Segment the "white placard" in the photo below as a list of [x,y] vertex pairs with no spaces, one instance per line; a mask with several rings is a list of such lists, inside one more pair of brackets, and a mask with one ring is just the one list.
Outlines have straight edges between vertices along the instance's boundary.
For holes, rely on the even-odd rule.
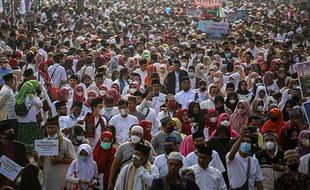
[[38,154],[40,156],[58,156],[58,140],[35,140],[35,150]]
[[12,181],[16,181],[15,180],[17,176],[20,172],[22,169],[22,167],[9,158],[4,155],[2,155],[2,157],[0,159],[0,173],[8,178]]

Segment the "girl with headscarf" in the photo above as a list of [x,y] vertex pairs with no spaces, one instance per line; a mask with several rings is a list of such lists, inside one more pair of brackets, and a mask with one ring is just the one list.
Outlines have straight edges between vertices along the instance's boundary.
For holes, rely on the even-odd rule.
[[301,157],[305,155],[310,153],[310,131],[308,130],[304,130],[300,132],[298,138],[298,148],[297,146],[296,151],[299,155],[299,157]]
[[258,65],[259,63],[261,70],[261,75],[264,75],[267,70],[267,64],[263,56],[257,56],[256,60],[257,62]]
[[265,111],[266,109],[264,107],[265,104],[264,104],[263,100],[259,98],[255,98],[252,102],[251,107],[251,115],[256,115],[260,116],[263,121],[265,117]]
[[176,118],[177,118],[181,121],[182,125],[181,130],[182,128],[182,133],[183,133],[188,136],[189,135],[191,135],[191,130],[192,128],[190,124],[192,124],[187,120],[189,119],[188,115],[188,111],[185,109],[181,109],[176,112]]
[[250,115],[250,104],[246,101],[242,100],[238,103],[237,107],[234,112],[231,116],[230,120],[232,128],[239,133],[240,133],[240,129],[241,130],[247,126],[248,119]]
[[[227,127],[227,128],[230,133],[231,138],[235,139],[235,138],[239,137],[239,135],[236,131],[232,129],[230,122],[230,117],[227,113],[223,113],[219,115],[217,122],[217,126],[219,127],[220,125],[223,126]],[[214,136],[217,132],[217,130],[216,130],[210,135],[210,139],[214,137]]]
[[235,87],[236,90],[238,88],[238,86],[240,79],[240,74],[238,73],[234,73],[230,75],[228,79],[227,83],[232,83]]
[[238,89],[236,92],[238,96],[238,99],[241,100],[239,101],[244,100],[248,102],[251,102],[253,96],[252,92],[251,92],[248,90],[246,81],[243,80],[239,82]]
[[228,95],[225,102],[225,106],[229,109],[232,111],[230,112],[234,112],[234,111],[239,101],[238,96],[235,92],[229,94]]
[[196,65],[195,69],[195,73],[196,77],[197,77],[203,80],[206,80],[207,76],[206,72],[205,71],[205,66],[202,64],[200,63]]
[[219,95],[218,94],[215,98],[214,102],[215,106],[216,111],[217,109],[218,114],[226,113],[230,115],[232,112],[231,110],[225,107],[224,98],[223,96]]
[[264,109],[268,108],[267,107],[267,102],[268,94],[267,89],[263,86],[259,86],[256,91],[255,98],[259,98],[259,99],[263,100],[264,105]]
[[240,76],[240,80],[245,80],[246,76],[245,71],[243,69],[241,65],[236,65],[235,67],[235,71],[237,74],[238,72]]
[[254,88],[255,80],[258,76],[259,75],[255,72],[251,72],[249,75],[249,76],[246,77],[246,79],[248,86],[247,84],[247,89],[250,90]]
[[204,128],[207,128],[208,129],[208,133],[209,135],[211,134],[217,129],[218,123],[217,124],[218,119],[218,115],[217,110],[213,109],[209,109],[207,113],[207,117],[205,123]]
[[96,180],[98,177],[98,172],[97,165],[93,157],[92,151],[90,146],[86,144],[83,144],[79,146],[77,154],[77,159],[73,160],[70,166],[66,175],[66,179],[67,181],[72,183],[73,184],[71,189],[84,190],[82,189],[94,188],[97,182]]
[[99,96],[103,98],[104,100],[107,95],[108,87],[104,84],[102,84],[99,88]]
[[61,101],[66,102],[67,106],[68,110],[69,109],[69,105],[68,101],[69,97],[69,89],[66,87],[62,87],[61,89],[57,90],[56,96],[56,100],[52,103],[51,109],[52,117],[55,117],[57,114],[55,105],[56,103]]
[[216,65],[212,65],[209,70],[208,73],[208,75],[206,79],[207,85],[207,86],[211,86],[209,85],[213,84],[214,80],[214,73],[218,71],[218,67]]
[[144,132],[144,139],[150,142],[151,142],[152,138],[152,133],[151,135],[152,127],[152,123],[148,120],[144,119],[146,120],[141,120],[139,123],[139,125],[143,128]]
[[52,83],[51,78],[47,70],[48,68],[48,66],[46,62],[41,62],[38,66],[37,80],[41,83],[44,84],[48,83]]
[[201,119],[201,110],[200,105],[198,101],[193,101],[189,103],[188,110],[188,115],[190,122],[192,122],[199,123]]
[[147,73],[147,75],[145,79],[145,86],[146,86],[150,87],[152,84],[152,80],[151,76],[152,74],[157,72],[157,69],[155,65],[148,65],[146,69]]
[[82,125],[78,124],[77,124],[73,126],[72,135],[71,134],[70,139],[74,147],[75,152],[77,152],[80,145],[83,144],[89,144],[88,138],[87,140],[85,136],[85,131]]
[[29,153],[33,150],[34,142],[35,139],[42,139],[43,136],[41,128],[38,127],[37,119],[36,117],[39,112],[40,114],[40,111],[43,105],[36,93],[36,91],[39,87],[39,85],[38,81],[34,80],[29,80],[22,85],[20,90],[16,97],[16,104],[19,105],[24,104],[28,111],[26,115],[24,116],[18,116],[19,127],[18,130],[19,130],[18,135],[18,140],[25,144],[27,152]]
[[165,81],[168,74],[167,66],[165,64],[161,64],[160,69],[159,67],[159,72],[160,82],[161,84],[165,84]]
[[81,115],[84,116],[88,113],[91,113],[92,111],[91,105],[91,101],[97,97],[97,93],[93,90],[88,90],[86,94],[86,100],[83,104],[83,106],[82,110]]
[[185,157],[190,153],[194,151],[195,151],[195,149],[193,141],[192,135],[190,135],[186,137],[181,143],[179,148],[179,152]]
[[136,81],[132,82],[127,86],[124,89],[122,95],[123,99],[127,100],[128,98],[128,96],[134,96],[134,94],[136,91],[140,91],[140,85],[136,82],[134,82]]
[[181,138],[184,139],[185,139],[187,135],[185,135],[182,131],[182,124],[181,122],[178,118],[174,117],[176,118],[172,118],[173,126],[174,124],[175,129],[174,131],[179,134],[180,134]]
[[98,170],[99,175],[103,173],[103,184],[104,188],[102,189],[107,189],[109,177],[110,169],[112,165],[113,162],[116,149],[113,145],[113,137],[112,133],[108,131],[104,131],[101,135],[100,139],[96,145],[93,151],[93,157],[97,164]]
[[283,127],[287,124],[283,121],[283,116],[281,110],[277,108],[273,108],[270,112],[269,115],[269,119],[264,124],[262,128],[261,129],[261,133],[263,134],[268,131],[271,131],[279,135],[279,133],[282,127]]
[[79,84],[75,86],[74,89],[73,101],[77,101],[83,103],[85,102],[84,91],[84,89],[82,85]]
[[224,93],[225,93],[225,89],[223,75],[221,71],[218,71],[214,73],[213,78],[213,82],[214,80],[213,84],[217,85],[220,89],[221,92]]
[[285,92],[282,93],[282,97],[280,102],[279,105],[278,105],[281,110],[282,110],[285,104],[288,100],[292,98],[292,93],[291,89],[287,89],[283,91]]
[[121,97],[116,89],[112,88],[107,91],[107,95],[113,97],[114,101],[114,106],[117,106],[118,103],[121,98]]

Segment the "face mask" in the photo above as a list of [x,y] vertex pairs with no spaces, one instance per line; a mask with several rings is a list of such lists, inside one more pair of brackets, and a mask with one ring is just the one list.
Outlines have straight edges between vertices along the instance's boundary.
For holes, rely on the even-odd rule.
[[309,147],[310,143],[309,139],[303,139],[303,145],[307,147]]
[[263,86],[263,84],[261,83],[256,83],[256,87]]
[[246,154],[250,152],[251,148],[251,144],[249,143],[244,142],[240,144],[240,146],[239,150],[244,153]]
[[194,73],[192,72],[188,72],[188,76],[191,78],[195,77],[194,76]]
[[218,77],[214,77],[214,82],[219,82],[220,80],[220,78]]
[[106,95],[106,91],[104,90],[100,90],[99,92],[100,96],[102,96]]
[[258,106],[257,109],[257,111],[262,111],[263,110],[263,106]]
[[228,101],[232,104],[235,104],[236,102],[236,100],[232,99]]
[[88,160],[88,156],[80,156],[81,160],[85,162],[86,161]]
[[294,164],[287,165],[290,171],[294,172],[298,171],[299,165],[299,163],[292,163]]
[[102,149],[106,150],[110,149],[111,145],[111,143],[105,142],[101,142],[101,145]]
[[277,117],[275,116],[270,116],[270,120],[273,122],[276,122],[277,121]]
[[80,142],[84,141],[85,137],[83,136],[76,136],[76,140]]
[[133,94],[136,92],[136,89],[134,88],[130,88],[129,91],[132,95]]
[[111,112],[113,108],[114,107],[107,107],[104,109],[108,112]]
[[141,141],[141,137],[137,136],[138,135],[134,135],[132,136],[131,137],[131,142],[135,144],[139,143]]
[[210,120],[213,124],[214,123],[217,121],[217,118],[215,117],[211,117]]
[[255,82],[255,78],[253,78],[250,80],[253,85]]
[[127,110],[123,108],[124,109],[120,109],[120,113],[122,117],[123,116],[127,115]]
[[265,149],[268,150],[274,150],[275,148],[275,143],[270,141],[269,141],[265,143]]
[[228,125],[229,127],[230,122],[226,120],[225,120],[220,123],[220,124],[227,127]]

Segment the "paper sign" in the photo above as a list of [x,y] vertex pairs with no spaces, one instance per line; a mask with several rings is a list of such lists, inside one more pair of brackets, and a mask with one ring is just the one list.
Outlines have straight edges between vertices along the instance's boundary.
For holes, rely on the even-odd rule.
[[226,17],[228,17],[228,21],[233,22],[233,21],[237,21],[241,19],[245,19],[246,17],[246,10],[238,10],[234,11],[228,12],[228,16]]
[[200,9],[188,8],[186,10],[186,16],[189,17],[201,17],[203,13],[204,12]]
[[222,5],[222,3],[218,0],[194,0],[194,4],[196,7],[199,6],[205,8],[212,8],[221,7]]
[[310,97],[310,61],[305,61],[307,62],[298,63],[296,66],[299,82],[299,83],[301,87],[301,93],[303,98]]
[[310,123],[310,100],[309,102],[303,103],[304,112],[307,118],[308,123]]
[[13,161],[9,158],[4,155],[2,155],[2,157],[0,159],[0,173],[12,181],[16,181],[15,180],[17,176],[20,172],[22,169],[22,167]]
[[206,21],[202,20],[198,22],[198,29],[201,31],[206,33],[208,39],[213,39],[217,40],[221,39],[225,39],[227,36],[229,28],[229,24],[224,22],[220,22]]
[[40,156],[58,156],[58,140],[35,140],[35,150],[38,154]]

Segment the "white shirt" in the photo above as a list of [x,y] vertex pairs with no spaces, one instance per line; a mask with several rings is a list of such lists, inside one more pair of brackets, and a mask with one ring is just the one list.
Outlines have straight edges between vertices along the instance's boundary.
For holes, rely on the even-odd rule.
[[[156,167],[152,165],[151,172],[150,174],[143,166],[141,166],[135,170],[133,188],[135,190],[142,190],[146,189],[142,187],[143,184],[146,184],[148,188],[147,189],[150,189],[152,185],[153,180],[159,177],[158,171]],[[124,190],[124,185],[128,185],[128,181],[125,180],[128,179],[128,174],[132,165],[132,163],[130,163],[123,167],[118,177],[115,185],[114,190]]]
[[[64,116],[60,116],[58,120],[59,122],[60,130],[62,133],[62,130],[69,128],[72,128],[76,123],[77,125],[78,120],[79,119],[72,115],[71,113],[70,115]],[[66,135],[63,132],[62,134],[63,136],[67,138],[69,138],[70,134]]]
[[152,99],[152,108],[157,112],[155,113],[159,113],[160,112],[160,108],[164,103],[165,105],[165,99],[166,95],[162,93],[159,93],[159,96],[154,96]]
[[103,84],[109,89],[111,89],[111,87],[113,83],[113,81],[111,79],[105,78]]
[[[212,151],[212,159],[209,164],[209,166],[211,166],[217,169],[222,173],[226,171],[224,165],[223,165],[219,156],[217,152],[213,150]],[[195,165],[198,164],[198,157],[196,153],[196,151],[194,151],[192,152],[186,156],[184,163],[184,167],[190,167]]]
[[[168,159],[166,154],[162,154],[157,156],[156,157],[154,160],[153,165],[157,167],[160,176],[164,176],[167,175],[169,170],[168,169],[168,163],[167,165]],[[184,162],[185,158],[182,154],[183,160]]]
[[300,158],[300,162],[299,169],[298,168],[299,172],[306,174],[307,176],[310,171],[308,171],[309,167],[309,165],[310,153],[308,154],[307,154],[303,156]]
[[[90,145],[92,149],[94,149],[96,145],[100,138],[102,131],[101,132],[102,126],[101,128],[100,122],[96,128],[95,133],[95,138],[87,138],[89,141],[89,145]],[[95,126],[97,125],[99,118],[99,117],[95,117],[94,122],[95,120]],[[100,118],[102,118],[104,123],[105,123],[105,125],[107,124],[106,119],[103,117]]]
[[179,72],[174,72],[175,74],[175,94],[177,94],[180,90],[179,77]]
[[18,116],[18,122],[23,123],[36,122],[36,116],[38,112],[39,112],[43,105],[39,98],[40,97],[34,96],[33,95],[30,99],[29,95],[28,95],[25,100],[25,105],[28,110],[29,108],[27,115],[23,116]]
[[187,109],[190,102],[195,101],[195,99],[196,97],[196,101],[200,102],[202,101],[200,97],[199,98],[199,94],[192,90],[188,90],[186,93],[183,89],[182,91],[178,92],[175,96],[176,101],[180,104],[182,105],[182,109]]
[[252,157],[242,158],[239,153],[240,152],[236,153],[235,157],[231,162],[228,157],[230,153],[227,153],[226,158],[227,168],[227,172],[231,188],[236,188],[240,187],[244,184],[246,180],[246,176],[248,161],[248,159],[251,159],[251,166],[248,187],[249,185],[249,190],[253,190],[255,189],[254,185],[256,181],[257,182],[263,181],[263,177],[261,169],[258,160]]
[[117,114],[110,119],[109,124],[114,125],[116,130],[116,138],[118,143],[120,144],[124,143],[128,140],[129,134],[129,130],[132,125],[140,123],[139,122],[137,118],[138,117],[133,116],[128,114],[127,117],[123,117],[119,114]]
[[205,109],[210,110],[211,109],[215,109],[215,105],[213,101],[210,99],[208,99],[200,103],[200,105],[201,109]]
[[144,114],[146,120],[148,120],[152,123],[152,127],[151,134],[154,135],[159,132],[160,122],[157,116],[157,115],[156,111],[152,108],[147,106],[147,102],[145,99],[136,107],[137,109],[137,110]]
[[145,79],[147,75],[146,69],[145,71],[140,70],[142,69],[140,67],[138,70],[137,68],[134,72],[133,70],[133,73],[136,73],[140,75],[141,81],[141,86],[144,86],[145,84]]
[[93,82],[92,85],[89,86],[86,91],[88,92],[88,91],[92,90],[96,92],[98,95],[99,93],[99,88],[97,87],[95,82]]
[[13,89],[6,85],[4,85],[1,90],[0,93],[0,121],[8,119],[17,119],[17,117],[15,111],[15,107],[16,101],[15,94],[13,90]]
[[93,80],[94,80],[95,74],[95,70],[93,66],[91,65],[84,65],[80,70],[78,73],[81,77],[82,79],[86,74]]
[[196,79],[197,81],[196,77],[191,77],[193,78],[189,77],[191,85],[191,90],[194,90],[196,87]]
[[63,81],[67,81],[67,75],[64,67],[60,65],[57,63],[55,64],[54,64],[48,67],[48,72],[51,77],[52,81],[55,86],[59,88],[60,86],[60,82]]
[[189,169],[191,169],[194,171],[195,177],[195,181],[198,186],[201,190],[226,190],[227,188],[223,177],[221,172],[217,169],[211,166],[209,166],[205,169],[201,168],[198,164],[195,165],[190,167]]

